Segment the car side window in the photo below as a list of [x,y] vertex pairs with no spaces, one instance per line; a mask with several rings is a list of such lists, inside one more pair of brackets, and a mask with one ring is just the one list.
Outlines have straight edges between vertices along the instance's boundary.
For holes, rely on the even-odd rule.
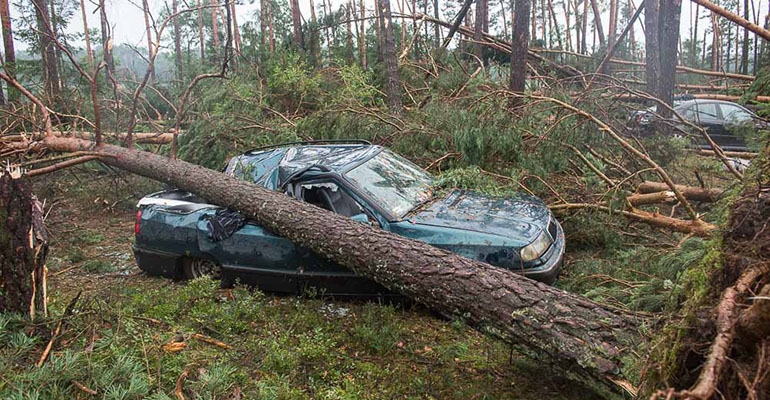
[[712,103],[706,103],[704,104],[698,103],[690,107],[692,115],[692,120],[698,122],[698,121],[718,119],[718,114],[716,104]]
[[356,200],[334,182],[316,182],[312,183],[298,183],[294,188],[294,197],[298,199],[347,217],[356,217],[365,213]]
[[720,107],[725,121],[738,124],[748,122],[752,120],[752,115],[741,107],[736,105],[728,104],[721,104]]
[[692,106],[687,108],[681,113],[681,114],[683,118],[688,120],[691,121],[695,121],[696,117],[696,113],[694,109],[696,107]]

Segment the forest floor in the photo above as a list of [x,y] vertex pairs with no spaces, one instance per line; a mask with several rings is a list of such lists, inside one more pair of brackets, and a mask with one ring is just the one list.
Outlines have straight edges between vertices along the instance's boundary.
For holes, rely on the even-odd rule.
[[[136,199],[158,188],[156,183],[106,170],[94,175],[92,165],[88,174],[77,175],[76,170],[61,171],[35,184],[35,189],[50,211],[46,220],[51,242],[49,257],[49,305],[53,319],[46,324],[31,324],[4,314],[0,322],[0,397],[7,399],[64,399],[85,398],[126,399],[152,398],[225,399],[255,398],[266,399],[380,399],[403,398],[436,399],[587,399],[591,393],[558,378],[501,343],[472,330],[461,323],[442,319],[416,304],[382,304],[375,301],[276,296],[242,288],[220,289],[216,282],[205,279],[184,283],[146,276],[136,267],[131,250]],[[39,368],[35,366],[45,349],[52,328],[79,292],[73,314],[64,320],[61,333],[55,339],[50,356]]]

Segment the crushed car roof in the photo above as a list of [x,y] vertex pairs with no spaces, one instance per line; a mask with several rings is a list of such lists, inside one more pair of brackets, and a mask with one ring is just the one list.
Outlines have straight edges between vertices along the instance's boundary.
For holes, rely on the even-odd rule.
[[275,190],[281,187],[286,181],[299,172],[315,166],[339,173],[343,173],[365,161],[382,151],[382,147],[363,143],[354,144],[334,144],[320,145],[314,144],[290,146],[261,150],[253,150],[232,158],[224,172],[228,175],[248,179],[269,189]]

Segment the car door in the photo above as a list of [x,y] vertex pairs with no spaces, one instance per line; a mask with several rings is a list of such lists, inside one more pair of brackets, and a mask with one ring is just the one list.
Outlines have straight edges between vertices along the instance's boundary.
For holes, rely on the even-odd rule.
[[[367,204],[363,202],[336,177],[324,174],[318,176],[311,172],[307,177],[300,177],[286,186],[286,193],[298,200],[306,202],[335,213],[369,225],[380,226]],[[345,293],[349,294],[387,292],[384,288],[370,280],[360,277],[350,270],[333,262],[317,256],[309,250],[300,246],[296,246],[296,251],[298,263],[297,278],[303,292],[315,292],[317,287],[333,293]]]
[[[724,125],[722,120],[716,103],[712,102],[705,102],[699,101],[689,107],[686,113],[691,122],[704,129],[715,142],[724,136]],[[708,142],[696,132],[695,141],[700,147],[708,146]]]
[[746,143],[743,135],[747,133],[746,129],[752,129],[756,118],[751,112],[736,104],[724,103],[720,103],[719,105],[724,122],[724,135],[716,143],[727,150],[746,150]]

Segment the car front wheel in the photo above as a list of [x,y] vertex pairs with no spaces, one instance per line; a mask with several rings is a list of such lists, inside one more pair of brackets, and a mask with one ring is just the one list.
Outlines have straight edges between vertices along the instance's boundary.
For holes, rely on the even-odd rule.
[[186,279],[194,279],[202,277],[209,277],[218,280],[222,278],[222,270],[220,265],[216,261],[205,258],[195,257],[186,259],[184,263],[184,274]]

